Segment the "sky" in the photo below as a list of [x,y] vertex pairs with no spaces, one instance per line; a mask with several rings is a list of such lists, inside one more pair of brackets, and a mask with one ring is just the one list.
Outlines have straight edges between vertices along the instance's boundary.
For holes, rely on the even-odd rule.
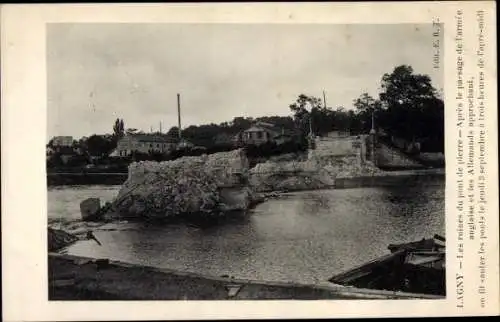
[[321,98],[325,90],[327,106],[334,108],[341,106],[350,109],[355,98],[365,92],[378,97],[381,77],[401,64],[411,65],[416,73],[429,75],[437,90],[443,87],[442,70],[433,69],[432,24],[361,25],[305,24],[82,24],[49,24],[47,30],[47,62],[48,118],[47,139],[57,135],[68,135],[78,138],[95,134],[112,133],[112,127],[116,118],[124,119],[125,127],[146,131],[158,131],[161,123],[164,132],[177,124],[177,93],[181,94],[182,127],[193,125],[230,121],[237,116],[291,115],[289,107],[301,93]]

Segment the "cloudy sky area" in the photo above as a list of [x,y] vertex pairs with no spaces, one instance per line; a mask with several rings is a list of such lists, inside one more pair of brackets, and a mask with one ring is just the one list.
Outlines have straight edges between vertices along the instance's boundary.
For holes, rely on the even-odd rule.
[[429,74],[436,88],[442,88],[442,72],[432,68],[432,25],[334,25],[262,24],[258,25],[222,24],[50,24],[47,31],[48,108],[48,138],[57,135],[71,135],[76,138],[93,134],[111,133],[115,118],[123,118],[127,128],[158,131],[160,120],[164,131],[177,124],[176,93],[181,93],[182,120],[183,126],[229,121],[238,116],[290,115],[289,105],[302,93],[319,97],[325,89],[328,106],[352,108],[352,101],[364,92],[377,96],[382,75],[400,64],[410,64],[417,73]]

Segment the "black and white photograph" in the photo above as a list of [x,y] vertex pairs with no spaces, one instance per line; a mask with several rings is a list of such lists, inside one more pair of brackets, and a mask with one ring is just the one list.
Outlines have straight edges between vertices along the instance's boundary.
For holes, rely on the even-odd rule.
[[377,300],[446,299],[445,146],[443,24],[438,20],[425,23],[376,24],[278,23],[50,23],[46,24],[47,121],[46,143],[48,286],[48,301],[146,300]]

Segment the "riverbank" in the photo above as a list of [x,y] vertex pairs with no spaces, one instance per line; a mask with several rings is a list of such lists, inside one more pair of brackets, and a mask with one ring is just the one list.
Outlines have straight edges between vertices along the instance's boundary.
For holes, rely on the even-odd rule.
[[[321,189],[330,188],[346,188],[363,187],[388,186],[400,184],[400,179],[407,178],[411,182],[415,180],[421,180],[425,178],[431,179],[445,177],[445,168],[435,168],[433,169],[405,170],[391,171],[387,171],[370,176],[342,177],[336,178],[333,184],[319,188]],[[120,185],[124,183],[128,177],[128,173],[47,173],[47,182],[48,186],[81,185]],[[315,189],[290,189],[286,191],[296,191],[313,190]]]
[[136,265],[115,261],[100,260],[54,253],[49,253],[48,259],[49,295],[49,300],[254,300],[275,299],[290,300],[347,299],[440,299],[444,297],[428,295],[363,289],[347,287],[326,283],[322,285],[309,285],[293,283],[258,281],[199,275],[193,273]]
[[103,185],[120,185],[124,183],[128,177],[128,173],[118,173],[96,172],[88,172],[62,173],[55,172],[51,173],[47,173],[47,185],[50,186],[77,185],[94,185],[98,184]]
[[[321,182],[316,184],[312,184],[313,180],[309,177],[309,182],[302,180],[297,184],[293,183],[279,186],[279,189],[276,189],[276,185],[270,184],[259,191],[262,195],[266,196],[271,193],[293,192],[322,190],[327,189],[344,189],[370,187],[394,187],[403,185],[408,186],[413,186],[427,182],[431,183],[438,179],[445,179],[445,169],[441,168],[434,169],[420,169],[378,172],[371,175],[364,175],[345,177],[338,177],[331,180],[331,182]],[[280,178],[283,182],[284,178],[296,178],[297,174],[292,172],[288,173],[284,172],[272,179],[273,183],[278,182]],[[299,174],[308,179],[307,172]]]
[[385,172],[385,173],[372,176],[364,176],[340,178],[336,178],[334,188],[339,189],[366,187],[388,187],[401,185],[404,180],[404,185],[409,186],[423,183],[424,182],[431,182],[438,178],[445,178],[445,169],[441,168],[435,168],[437,169],[404,170]]

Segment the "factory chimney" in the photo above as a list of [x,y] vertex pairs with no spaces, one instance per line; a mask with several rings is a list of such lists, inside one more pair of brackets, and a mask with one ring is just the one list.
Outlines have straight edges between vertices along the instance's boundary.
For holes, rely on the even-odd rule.
[[179,139],[181,139],[181,122],[180,105],[180,95],[178,92],[177,96],[177,100],[178,114],[178,131]]

